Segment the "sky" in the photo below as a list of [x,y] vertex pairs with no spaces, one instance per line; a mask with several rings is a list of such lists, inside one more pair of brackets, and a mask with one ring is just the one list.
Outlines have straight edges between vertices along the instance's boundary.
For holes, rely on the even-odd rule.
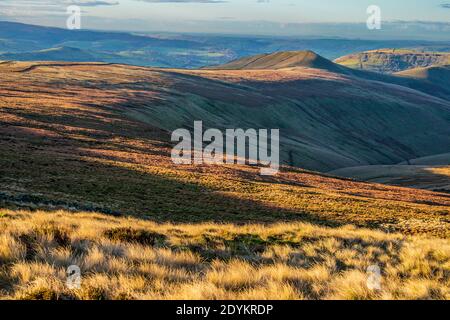
[[[61,27],[65,27],[67,16],[66,10],[69,5],[79,5],[82,10],[82,27],[92,29],[135,31],[202,32],[233,33],[251,34],[255,33],[268,34],[323,33],[335,36],[352,36],[351,24],[365,25],[368,15],[366,11],[369,5],[376,5],[380,7],[382,20],[388,30],[380,31],[385,37],[393,37],[403,29],[405,37],[409,33],[412,37],[418,28],[434,37],[433,33],[448,33],[439,36],[450,39],[450,0],[323,0],[319,1],[303,0],[0,0],[0,19]],[[363,36],[353,32],[356,37]]]

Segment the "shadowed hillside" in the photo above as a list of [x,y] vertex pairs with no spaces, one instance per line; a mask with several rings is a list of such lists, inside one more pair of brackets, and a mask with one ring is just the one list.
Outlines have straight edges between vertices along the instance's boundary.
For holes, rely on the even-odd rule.
[[[99,214],[37,211],[38,212],[1,210],[0,239],[0,258],[4,265],[0,270],[1,282],[0,299],[60,300],[151,299],[205,299],[209,300],[260,299],[312,300],[321,299],[353,300],[358,299],[449,299],[448,258],[450,254],[450,242],[444,239],[428,239],[357,228],[350,226],[330,229],[303,223],[255,224],[246,225],[205,223],[199,224],[160,224],[139,219],[107,217]],[[382,290],[370,290],[367,285],[367,267],[378,262],[386,272],[382,279]],[[65,285],[67,265],[79,265],[83,271],[81,288],[71,289]]]
[[450,192],[450,166],[407,165],[376,165],[372,166],[356,167],[341,169],[330,172],[331,175],[356,179],[362,181],[414,188],[424,189],[439,192]]
[[400,163],[402,164],[415,165],[427,165],[431,166],[435,165],[450,166],[450,153],[446,153],[444,154],[440,154],[409,160],[405,162]]
[[450,87],[450,65],[445,66],[434,66],[422,68],[418,68],[404,71],[396,73],[397,77],[398,76],[414,79],[418,79],[423,81],[428,84],[442,87],[442,90],[448,90]]

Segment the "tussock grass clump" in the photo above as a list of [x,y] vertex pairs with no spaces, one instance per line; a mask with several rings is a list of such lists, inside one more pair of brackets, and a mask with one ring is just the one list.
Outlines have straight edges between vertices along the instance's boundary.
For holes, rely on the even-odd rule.
[[27,250],[25,246],[19,241],[9,234],[0,234],[0,263],[3,264],[7,264],[7,263],[23,259],[26,255]]
[[58,226],[60,227],[53,225],[55,224],[45,224],[45,225],[38,226],[40,227],[34,229],[34,234],[38,237],[44,237],[51,240],[55,241],[58,246],[60,246],[64,247],[69,245],[70,243],[70,238],[67,231],[64,227]]
[[140,229],[124,228],[118,228],[114,229],[111,229],[104,232],[105,237],[111,240],[123,242],[134,243],[153,246],[160,243],[165,242],[166,236],[161,234]]
[[[66,299],[98,300],[113,299],[359,299],[450,299],[450,242],[446,239],[407,236],[348,226],[332,228],[303,223],[249,224],[240,225],[207,223],[193,224],[161,224],[137,219],[112,217],[91,213],[10,211],[0,224],[0,298],[49,300]],[[67,287],[67,266],[76,265],[81,268],[81,288]],[[380,290],[369,288],[367,268],[375,264],[381,269]]]

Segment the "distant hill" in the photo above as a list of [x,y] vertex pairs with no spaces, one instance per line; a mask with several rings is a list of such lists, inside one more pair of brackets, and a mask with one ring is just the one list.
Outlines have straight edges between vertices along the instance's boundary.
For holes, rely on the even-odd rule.
[[290,51],[288,52],[278,52],[247,57],[235,60],[223,65],[214,66],[203,68],[206,70],[276,70],[294,68],[311,68],[324,70],[343,75],[361,78],[366,80],[379,81],[399,85],[410,88],[448,100],[450,100],[450,85],[448,85],[448,68],[443,68],[430,71],[430,75],[427,79],[422,73],[415,75],[415,72],[394,74],[383,74],[371,71],[353,69],[330,61],[319,55],[311,51]]
[[102,62],[102,60],[89,53],[82,50],[76,48],[64,47],[54,48],[41,50],[37,51],[20,53],[8,54],[0,54],[0,60],[6,60],[29,61],[56,61],[89,62]]
[[412,69],[396,73],[395,75],[408,78],[419,79],[431,83],[435,84],[439,84],[443,87],[450,88],[450,64],[445,66],[431,66],[429,67]]
[[340,71],[340,68],[335,64],[312,51],[290,51],[288,52],[278,52],[247,57],[235,60],[223,65],[208,67],[204,69],[219,70],[274,70],[286,68],[303,67]]
[[383,73],[393,73],[411,69],[427,67],[435,65],[450,65],[450,53],[422,52],[411,50],[384,49],[382,50],[375,50],[349,55],[336,59],[335,62],[344,66],[355,69],[371,71]]
[[[450,195],[444,193],[355,181],[304,170],[298,166],[324,171],[354,165],[393,163],[416,156],[450,151],[450,102],[406,87],[332,71],[318,57],[290,68],[241,70],[197,70],[150,68],[107,63],[0,61],[0,300],[51,300],[242,299],[331,300],[352,299],[450,299],[448,281],[450,254]],[[194,120],[203,120],[204,128],[280,129],[283,166],[276,176],[261,176],[259,167],[251,165],[179,165],[172,162],[171,130],[178,128],[192,129]],[[383,267],[383,290],[368,290],[366,267],[374,263]],[[67,286],[65,273],[67,266],[75,263],[83,268],[82,286],[76,290]],[[445,168],[433,175],[446,175]]]
[[450,166],[437,166],[415,165],[374,165],[372,166],[366,166],[342,169],[330,172],[331,175],[341,177],[352,178],[361,181],[373,183],[380,183],[388,185],[428,190],[438,192],[450,192]]

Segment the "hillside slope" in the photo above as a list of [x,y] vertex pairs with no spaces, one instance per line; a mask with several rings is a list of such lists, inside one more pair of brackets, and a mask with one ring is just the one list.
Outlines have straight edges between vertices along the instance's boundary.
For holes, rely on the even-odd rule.
[[317,69],[232,71],[196,71],[151,69],[118,65],[71,63],[8,63],[0,64],[0,145],[2,152],[0,159],[0,206],[11,208],[38,208],[94,211],[116,215],[134,215],[159,221],[212,222],[255,222],[304,221],[318,225],[337,226],[345,224],[399,231],[409,234],[423,233],[446,237],[449,230],[446,218],[450,201],[444,194],[341,180],[289,167],[275,177],[260,177],[258,168],[246,166],[174,166],[170,159],[169,129],[192,126],[193,120],[203,119],[206,127],[281,128],[282,149],[286,162],[307,167],[335,168],[351,163],[393,161],[409,158],[409,154],[432,154],[436,150],[447,149],[450,141],[448,103],[417,92],[375,82],[361,82]]
[[330,61],[311,51],[290,51],[286,52],[279,52],[252,56],[235,60],[223,65],[208,67],[204,69],[217,70],[276,70],[286,68],[305,67],[310,68],[340,71],[339,67]]
[[362,53],[352,54],[336,59],[335,62],[341,65],[351,68],[362,70],[384,73],[393,73],[411,69],[428,67],[435,65],[450,65],[450,53],[421,52],[412,50],[398,49],[384,49],[380,50],[376,50],[363,52]]
[[450,89],[450,65],[445,66],[433,66],[422,68],[418,68],[395,73],[395,75],[402,77],[421,81],[425,83],[429,86],[439,86],[443,92]]
[[236,36],[213,34],[192,34],[134,33],[82,30],[69,30],[65,28],[48,27],[7,21],[0,21],[0,53],[9,55],[8,60],[25,60],[27,56],[33,58],[34,52],[53,48],[66,47],[76,48],[89,53],[95,57],[95,61],[101,61],[145,66],[183,68],[199,68],[207,65],[222,64],[239,57],[249,56],[273,51],[312,50],[330,59],[334,59],[350,53],[389,47],[402,48],[418,48],[429,51],[450,51],[449,42],[442,42],[406,40],[400,41],[344,39],[305,39],[288,37]]
[[424,189],[439,192],[450,192],[450,166],[411,165],[374,165],[341,169],[330,172],[331,175],[336,176],[350,178],[368,182],[385,184],[390,185],[406,187]]
[[[115,97],[126,104],[119,109],[129,117],[157,128],[168,131],[183,127],[192,127],[194,120],[203,120],[205,128],[280,128],[282,133],[282,159],[285,164],[321,171],[326,171],[353,166],[375,164],[395,164],[405,160],[449,151],[450,139],[450,102],[403,87],[372,81],[319,69],[303,68],[276,70],[183,70],[151,69],[121,66],[45,64],[38,65],[16,64],[3,64],[2,71],[12,79],[3,84],[13,86],[22,79],[48,77],[64,83],[76,82],[83,87],[99,89],[111,88]],[[132,82],[122,86],[111,86],[109,78],[116,76],[117,69]],[[85,84],[63,78],[59,80],[69,70],[87,80]],[[106,78],[104,84],[95,71]]]
[[440,154],[409,160],[407,162],[403,162],[400,164],[418,165],[422,165],[433,166],[437,165],[446,166],[450,166],[450,153],[446,153],[444,154]]

